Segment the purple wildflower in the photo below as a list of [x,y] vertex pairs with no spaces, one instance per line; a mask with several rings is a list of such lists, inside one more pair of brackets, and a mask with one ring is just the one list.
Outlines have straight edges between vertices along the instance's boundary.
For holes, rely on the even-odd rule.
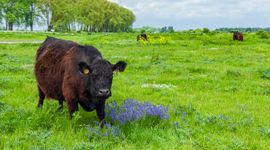
[[223,114],[220,114],[219,118],[220,116],[220,119],[224,119],[224,118]]
[[186,112],[182,112],[181,121],[186,122],[187,122],[186,118],[184,118],[188,115],[187,114]]
[[183,112],[182,115],[185,116],[187,115],[186,112]]
[[168,111],[169,107],[167,105],[164,109],[164,106],[161,105],[157,106],[148,102],[143,103],[132,99],[128,99],[124,101],[122,105],[118,105],[115,100],[111,103],[106,105],[107,111],[110,113],[107,113],[108,115],[112,120],[113,121],[117,121],[121,123],[119,124],[125,124],[126,122],[130,122],[135,120],[142,119],[149,116],[152,117],[158,117],[162,119],[168,119],[169,117],[169,115]]
[[103,138],[101,137],[106,137],[110,136],[114,137],[121,136],[121,132],[122,134],[120,127],[118,126],[114,126],[109,123],[106,123],[105,126],[105,128],[101,129],[98,125],[95,127],[90,127],[86,128],[88,129],[88,137],[90,138],[99,137]]
[[111,131],[111,135],[114,137],[119,136],[121,135],[121,131],[119,127],[117,126],[113,126],[115,127],[112,127]]
[[178,128],[179,124],[176,120],[173,124],[174,127],[177,128]]
[[88,127],[88,136],[90,137],[97,136],[95,135],[100,136],[100,128],[94,128]]
[[108,132],[107,130],[104,134],[105,138],[106,137],[108,136]]
[[182,115],[181,120],[182,121],[186,123],[187,121]]
[[106,123],[105,125],[107,128],[111,128],[111,124],[110,123]]
[[97,130],[97,135],[101,136],[100,135],[100,130]]

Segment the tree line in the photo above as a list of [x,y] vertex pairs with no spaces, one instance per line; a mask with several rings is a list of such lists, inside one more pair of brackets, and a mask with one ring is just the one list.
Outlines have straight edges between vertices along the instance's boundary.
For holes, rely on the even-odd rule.
[[59,31],[73,31],[75,30],[91,32],[107,32],[126,31],[130,30],[132,25],[135,20],[135,16],[132,11],[127,9],[107,0],[0,0],[0,20],[1,24],[4,23],[4,30],[13,30],[14,26],[24,27],[25,30],[33,30],[35,24],[42,25],[46,25],[48,31],[54,30]]
[[256,28],[252,27],[244,28],[227,28],[226,27],[222,28],[216,29],[216,31],[227,32],[239,31],[240,32],[257,32],[263,30],[269,32],[270,32],[270,28]]

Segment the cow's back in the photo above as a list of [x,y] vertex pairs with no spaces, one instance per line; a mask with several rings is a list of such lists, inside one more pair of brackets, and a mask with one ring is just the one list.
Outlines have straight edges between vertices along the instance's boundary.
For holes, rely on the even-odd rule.
[[[61,59],[64,54],[71,48],[74,46],[78,45],[77,43],[69,41],[57,39],[52,37],[47,37],[45,41],[42,44],[37,51],[36,57],[36,61],[38,61],[42,59],[51,60],[55,60],[60,58]],[[53,55],[53,57],[48,57],[51,55]],[[43,62],[46,63],[51,63],[49,62]]]

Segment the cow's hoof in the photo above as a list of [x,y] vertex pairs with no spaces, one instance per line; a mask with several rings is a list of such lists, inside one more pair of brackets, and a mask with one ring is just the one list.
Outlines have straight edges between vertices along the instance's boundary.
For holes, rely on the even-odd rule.
[[103,128],[106,123],[105,119],[101,120],[99,123],[99,127],[102,128]]

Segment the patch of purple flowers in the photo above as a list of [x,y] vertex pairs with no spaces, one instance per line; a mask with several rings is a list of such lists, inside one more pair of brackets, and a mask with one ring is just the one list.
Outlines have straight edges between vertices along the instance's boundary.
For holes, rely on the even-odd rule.
[[140,119],[144,119],[146,117],[158,117],[161,119],[169,119],[168,106],[165,107],[161,105],[155,105],[148,102],[143,103],[132,99],[128,99],[124,101],[122,105],[118,105],[116,101],[111,102],[111,103],[106,105],[107,112],[107,116],[111,118],[113,122],[114,121],[117,121],[121,123],[119,124],[124,124],[127,122],[129,122]]
[[103,129],[98,126],[98,125],[95,127],[88,127],[88,135],[90,138],[93,137],[106,137],[110,136],[113,137],[117,137],[121,136],[122,133],[120,127],[118,126],[112,126],[110,123],[106,123],[104,128]]

